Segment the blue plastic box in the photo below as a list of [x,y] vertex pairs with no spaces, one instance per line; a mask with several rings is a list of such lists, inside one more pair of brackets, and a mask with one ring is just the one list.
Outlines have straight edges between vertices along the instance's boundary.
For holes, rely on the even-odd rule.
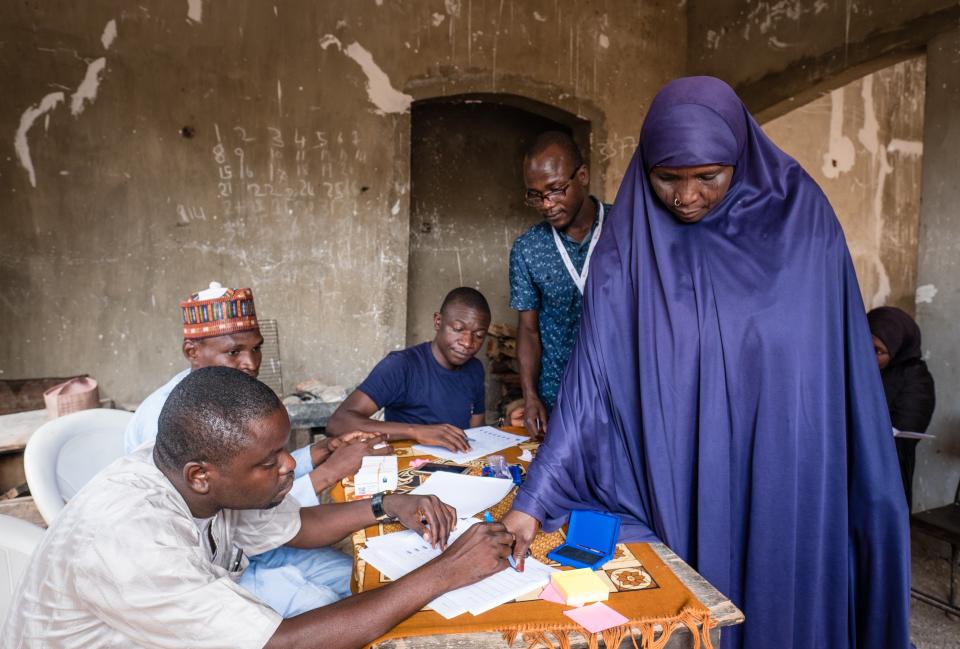
[[597,569],[613,558],[618,537],[621,522],[619,517],[608,513],[589,510],[573,510],[570,515],[565,543],[546,554],[548,558],[562,565],[578,568]]

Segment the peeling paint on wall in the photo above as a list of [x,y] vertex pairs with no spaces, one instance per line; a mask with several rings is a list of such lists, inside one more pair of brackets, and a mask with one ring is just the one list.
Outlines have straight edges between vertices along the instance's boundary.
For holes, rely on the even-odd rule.
[[855,152],[853,142],[843,134],[844,100],[843,88],[831,92],[830,96],[831,106],[829,145],[827,152],[823,155],[823,165],[821,169],[826,178],[836,178],[842,173],[850,170],[854,164]]
[[370,52],[355,41],[344,48],[339,39],[331,34],[327,34],[320,38],[319,43],[322,49],[326,50],[329,46],[334,45],[348,57],[359,65],[367,78],[366,89],[369,100],[374,104],[376,113],[382,115],[390,113],[403,113],[408,111],[413,100],[412,96],[401,92],[395,89],[386,73],[377,65]]
[[54,92],[45,96],[39,104],[29,107],[22,115],[14,140],[14,147],[20,163],[27,172],[32,186],[36,187],[35,171],[32,163],[27,135],[37,119],[51,111],[66,98],[63,92]]
[[189,21],[196,23],[202,23],[202,11],[203,9],[202,0],[187,0],[188,10],[187,17]]
[[100,57],[89,64],[85,73],[85,77],[71,97],[71,112],[74,117],[78,116],[83,112],[86,102],[92,103],[96,98],[100,82],[100,77],[106,65],[106,57]]
[[887,151],[891,153],[899,153],[911,156],[922,156],[923,150],[923,142],[918,140],[907,140],[892,138],[887,146]]
[[928,303],[932,303],[934,298],[938,292],[938,290],[934,284],[926,284],[917,287],[915,295],[915,300],[916,304]]
[[101,36],[101,42],[104,49],[109,49],[117,36],[117,28],[115,20],[111,19],[106,25]]
[[[765,129],[773,139],[805,166],[830,199],[843,228],[857,273],[866,309],[889,304],[912,311],[915,285],[919,212],[921,142],[917,139],[923,131],[923,57],[903,62],[859,79],[765,125]],[[849,133],[856,128],[856,138],[845,135]]]

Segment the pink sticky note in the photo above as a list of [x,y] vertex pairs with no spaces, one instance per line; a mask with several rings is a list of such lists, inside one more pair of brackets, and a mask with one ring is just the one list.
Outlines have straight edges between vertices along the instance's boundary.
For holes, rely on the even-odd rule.
[[586,606],[563,611],[563,613],[585,628],[591,633],[597,633],[612,627],[619,626],[627,623],[628,619],[606,605],[599,602]]
[[417,458],[419,459],[414,459],[410,461],[409,466],[412,468],[418,468],[423,465],[429,462],[429,458]]
[[552,583],[549,583],[544,589],[539,596],[539,598],[546,601],[565,605],[566,603],[565,599],[561,593],[556,590]]

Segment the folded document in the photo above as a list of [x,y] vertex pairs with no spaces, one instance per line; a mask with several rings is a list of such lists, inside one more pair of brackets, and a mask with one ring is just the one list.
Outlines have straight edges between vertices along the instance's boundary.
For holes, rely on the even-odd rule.
[[398,469],[397,456],[393,455],[386,456],[363,456],[361,468],[354,476],[354,488],[356,496],[370,496],[379,492],[396,490],[398,485]]

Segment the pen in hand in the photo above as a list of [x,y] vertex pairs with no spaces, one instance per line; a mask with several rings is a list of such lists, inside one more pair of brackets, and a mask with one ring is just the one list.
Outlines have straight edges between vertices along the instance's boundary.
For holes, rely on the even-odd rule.
[[[515,540],[511,543],[510,552],[507,558],[509,566],[515,570],[517,570],[517,566],[516,561],[513,555],[515,550]],[[493,523],[494,521],[493,517],[490,511],[488,510],[484,512],[483,519],[484,523]],[[529,557],[529,550],[528,555]]]

